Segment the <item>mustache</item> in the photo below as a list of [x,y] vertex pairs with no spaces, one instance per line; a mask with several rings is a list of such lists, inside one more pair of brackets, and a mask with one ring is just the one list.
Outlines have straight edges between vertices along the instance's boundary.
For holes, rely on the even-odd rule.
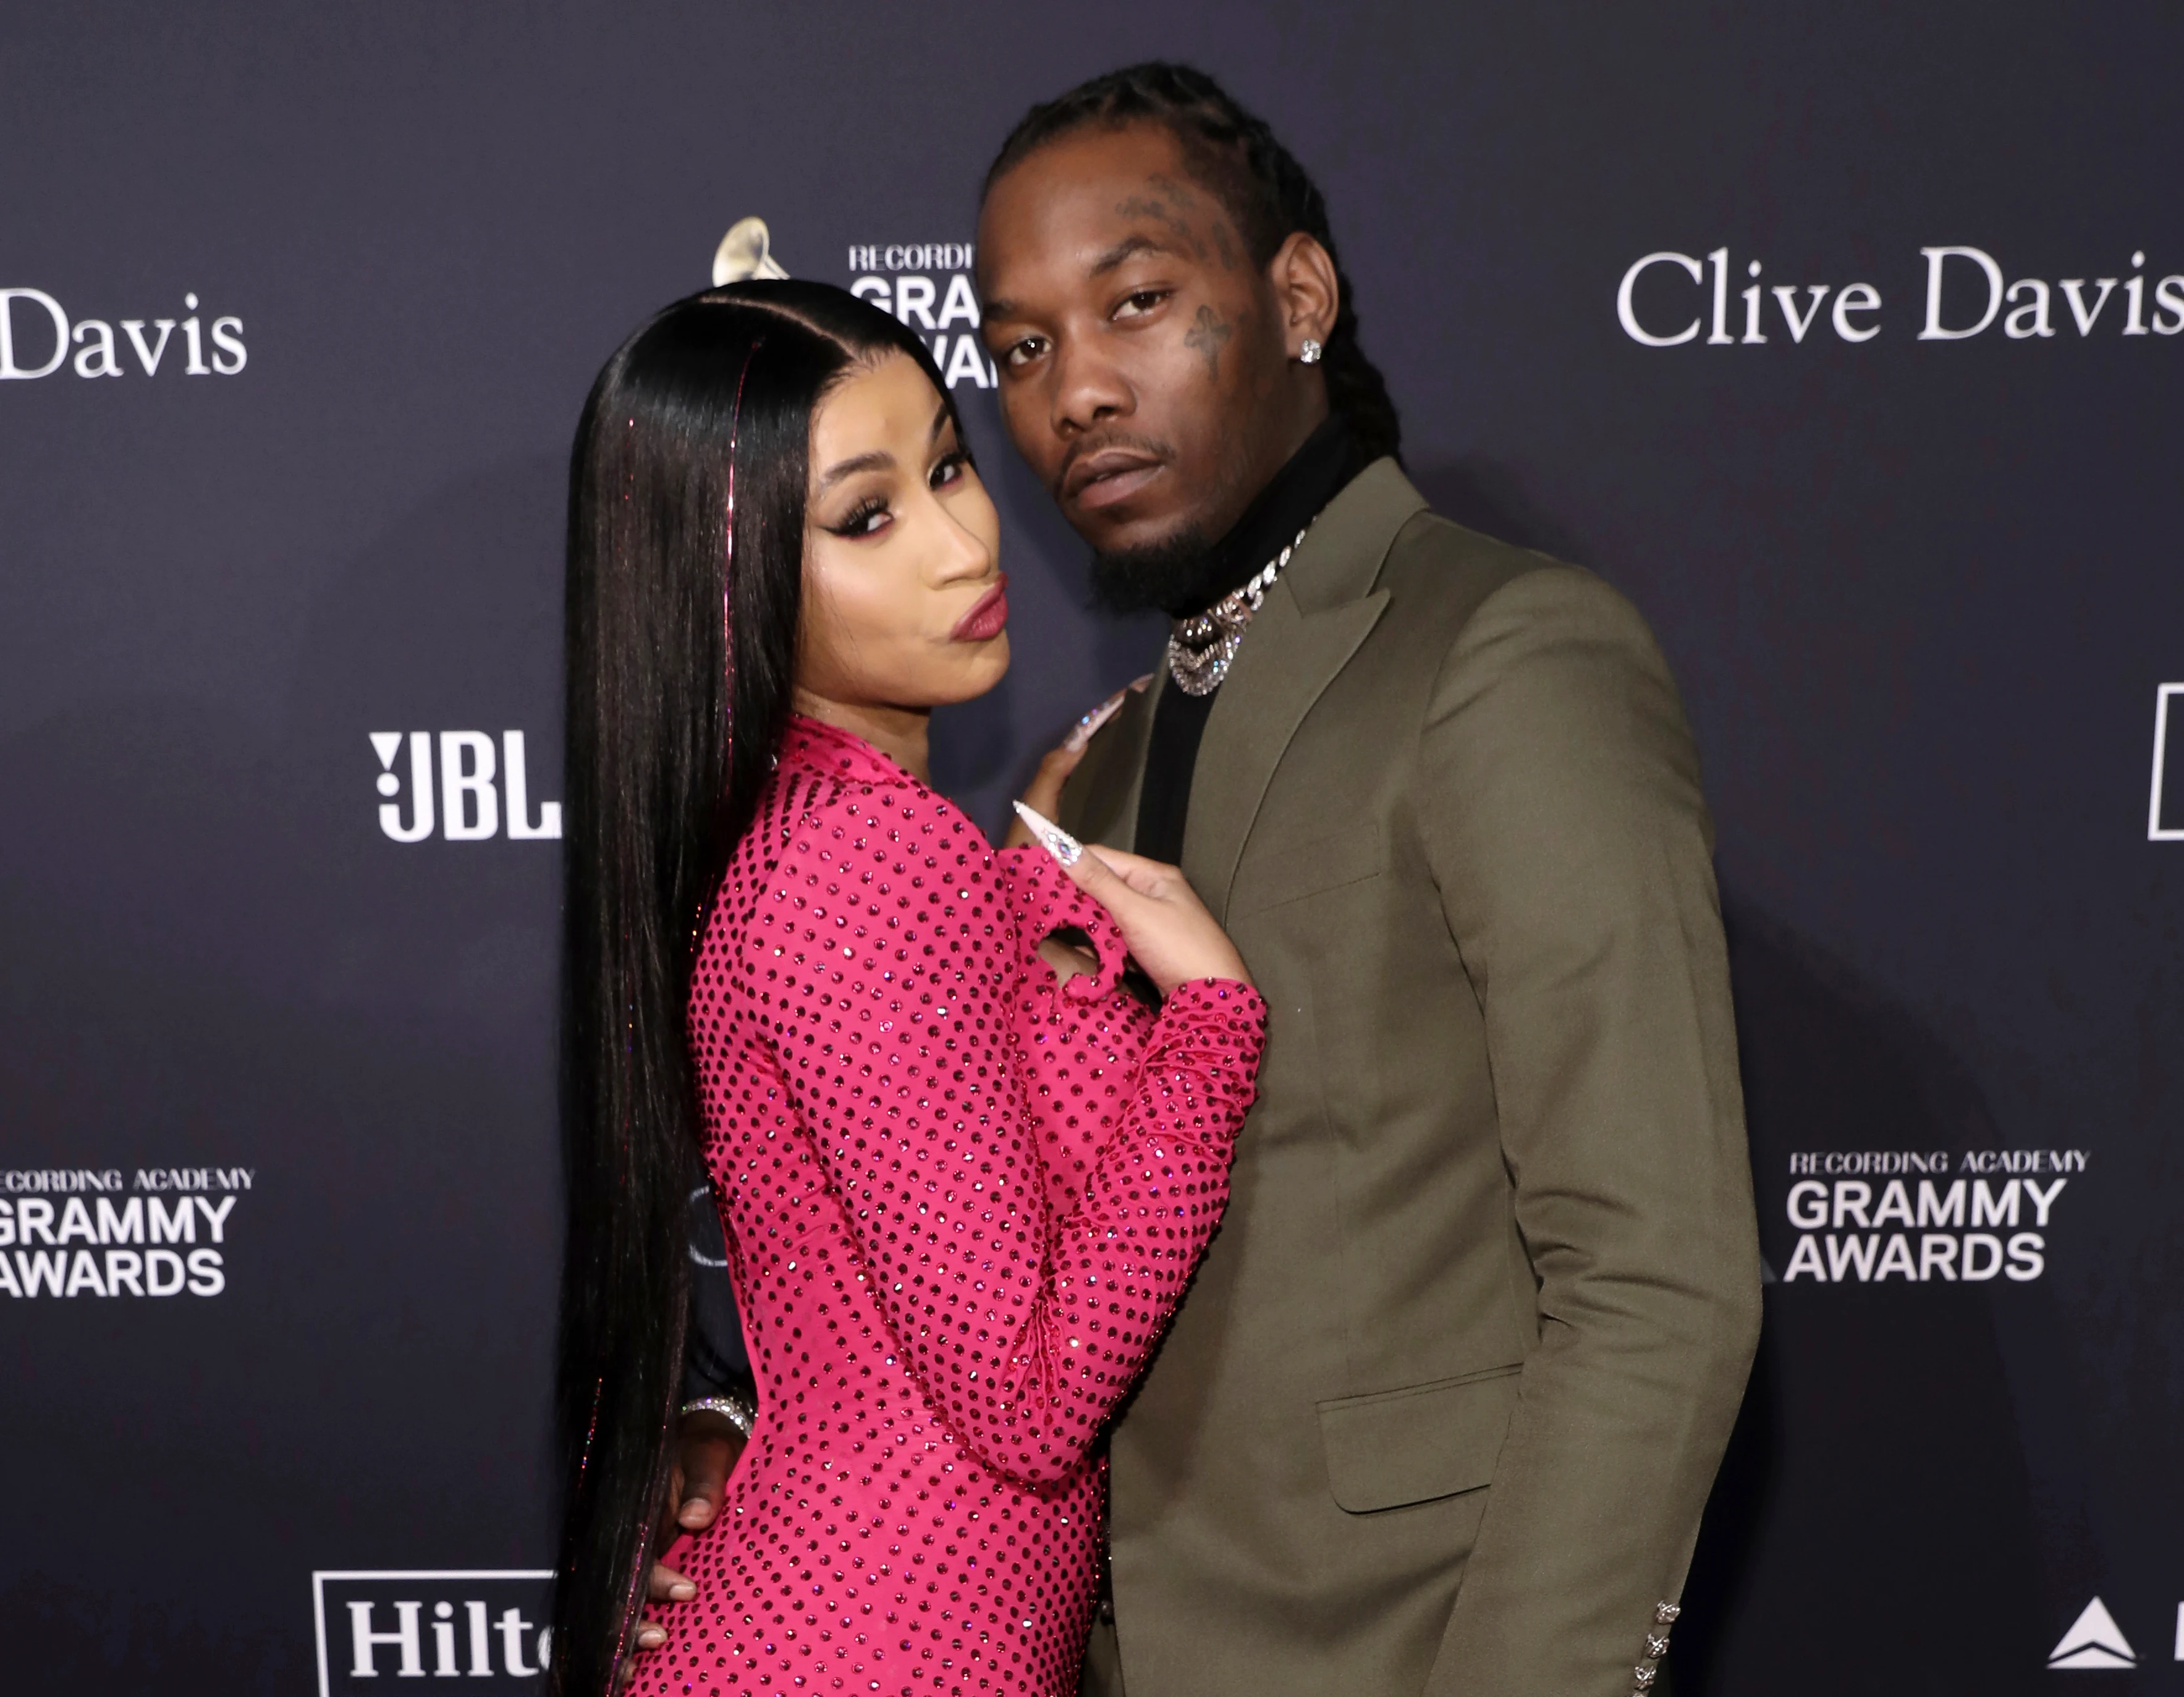
[[1156,438],[1111,428],[1089,434],[1072,442],[1065,453],[1050,484],[1050,493],[1058,501],[1069,486],[1072,471],[1080,461],[1090,456],[1116,449],[1137,453],[1163,464],[1172,463],[1175,453],[1172,445]]

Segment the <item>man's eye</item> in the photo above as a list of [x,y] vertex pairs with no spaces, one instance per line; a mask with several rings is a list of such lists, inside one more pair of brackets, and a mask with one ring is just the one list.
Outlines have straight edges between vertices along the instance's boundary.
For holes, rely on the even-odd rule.
[[1146,290],[1135,292],[1127,298],[1116,309],[1114,316],[1120,318],[1143,315],[1167,298],[1171,292],[1165,290]]
[[1013,367],[1021,367],[1029,363],[1045,351],[1046,339],[1038,337],[1026,337],[1011,345],[1005,355],[1006,363]]

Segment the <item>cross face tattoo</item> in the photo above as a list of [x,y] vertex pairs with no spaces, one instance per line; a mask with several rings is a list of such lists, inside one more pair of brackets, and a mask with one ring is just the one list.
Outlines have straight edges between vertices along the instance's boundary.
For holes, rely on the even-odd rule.
[[1219,356],[1223,348],[1234,334],[1234,325],[1220,320],[1210,306],[1201,304],[1198,309],[1191,327],[1184,337],[1185,344],[1198,352],[1205,360],[1209,379],[1217,380]]

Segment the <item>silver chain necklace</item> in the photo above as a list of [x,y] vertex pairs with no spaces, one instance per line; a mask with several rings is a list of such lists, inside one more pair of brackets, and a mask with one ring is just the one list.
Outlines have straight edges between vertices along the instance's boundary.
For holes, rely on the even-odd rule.
[[1290,544],[1246,582],[1201,614],[1175,620],[1167,647],[1167,663],[1173,680],[1188,696],[1204,697],[1220,687],[1240,648],[1244,634],[1270,589],[1310,529],[1309,522]]

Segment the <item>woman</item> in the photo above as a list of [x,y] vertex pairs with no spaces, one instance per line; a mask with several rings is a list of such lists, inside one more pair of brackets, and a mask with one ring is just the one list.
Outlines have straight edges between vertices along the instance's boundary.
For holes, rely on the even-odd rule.
[[[926,780],[929,709],[992,688],[1009,659],[997,524],[930,356],[910,331],[838,289],[805,282],[753,282],[684,300],[650,321],[609,361],[588,403],[573,455],[567,604],[569,762],[565,1054],[570,1196],[559,1392],[570,1489],[556,1610],[553,1680],[562,1693],[605,1693],[635,1634],[679,1375],[685,1177],[694,1148],[709,1160],[760,1394],[760,1417],[716,1527],[676,1555],[696,1594],[652,1613],[667,1640],[638,1672],[640,1691],[1050,1692],[1073,1688],[1094,1589],[1103,1502],[1093,1439],[1143,1365],[1216,1224],[1262,1042],[1264,1011],[1231,944],[1173,871],[1116,854],[994,848]],[[1157,1015],[1118,988],[1126,950],[1163,993]]]

